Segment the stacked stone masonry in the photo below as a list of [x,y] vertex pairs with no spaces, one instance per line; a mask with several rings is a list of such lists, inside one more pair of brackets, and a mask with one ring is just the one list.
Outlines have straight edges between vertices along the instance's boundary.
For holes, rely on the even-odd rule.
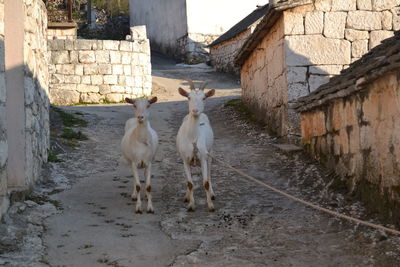
[[210,49],[211,64],[219,71],[224,72],[232,73],[236,75],[240,74],[240,68],[234,64],[235,57],[245,41],[246,41],[251,34],[253,30],[250,28],[242,32],[233,38],[221,43],[216,45]]
[[[280,14],[281,18],[274,24],[281,24],[284,48],[283,55],[280,47],[265,45],[267,39],[276,34],[276,26],[269,28],[259,45],[251,51],[251,55],[243,63],[241,74],[243,96],[245,100],[258,108],[254,110],[264,117],[270,132],[275,132],[278,136],[287,137],[294,142],[300,134],[300,123],[298,114],[291,108],[298,98],[307,95],[315,90],[320,86],[328,82],[330,78],[338,74],[383,40],[392,36],[394,31],[400,29],[400,0],[342,0],[338,1],[324,0],[313,0],[311,4],[303,5],[281,11],[272,12],[273,16]],[[267,63],[281,58],[284,69],[284,74],[285,82],[278,81],[278,86],[285,92],[275,93],[275,89],[268,89],[272,92],[265,91],[276,78],[275,72],[266,72],[264,76],[254,76],[249,69],[267,69],[268,66],[259,66],[260,62]],[[285,115],[279,116],[283,121],[273,123],[270,119],[271,113],[275,113],[278,106],[283,107]],[[287,95],[287,100],[282,102],[283,98],[276,95]],[[268,23],[269,18],[265,18],[264,26]],[[275,103],[266,105],[266,101]],[[265,100],[268,96],[271,100]],[[265,52],[260,54],[261,49]],[[277,49],[273,52],[269,51]]]
[[77,103],[97,103],[105,101],[112,102],[120,102],[126,97],[137,97],[151,94],[151,76],[150,47],[148,39],[140,40],[125,41],[103,40],[81,40],[49,40],[50,71],[50,97],[52,103],[60,105],[69,105]]
[[5,73],[4,43],[4,0],[0,0],[0,219],[2,213],[4,213],[7,208],[7,204],[8,202],[6,197],[7,193],[7,167],[8,151],[8,147],[6,129],[6,100]]
[[302,142],[306,150],[316,158],[334,170],[340,176],[351,192],[356,193],[375,211],[399,225],[400,219],[400,112],[399,108],[400,98],[400,32],[395,36],[385,41],[353,64],[345,71],[311,94],[300,99],[296,107],[301,113]]
[[25,133],[26,155],[26,186],[30,186],[40,178],[42,164],[47,161],[49,145],[49,106],[50,106],[48,89],[49,85],[48,61],[47,50],[47,10],[42,0],[25,0],[25,16],[24,55],[25,69],[24,73],[25,101],[25,111],[26,129]]
[[66,28],[68,29],[60,28],[49,28],[47,31],[48,40],[49,39],[67,39],[72,40],[77,39],[77,28],[73,27],[75,28]]
[[215,40],[220,36],[218,35],[214,35],[200,34],[190,33],[178,39],[176,47],[175,57],[181,60],[186,63],[191,64],[195,64],[210,61],[210,56],[209,54],[210,50],[207,46],[211,44]]

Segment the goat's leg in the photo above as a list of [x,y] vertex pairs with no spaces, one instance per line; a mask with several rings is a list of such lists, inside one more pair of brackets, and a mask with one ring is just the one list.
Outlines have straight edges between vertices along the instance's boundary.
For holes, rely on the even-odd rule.
[[151,177],[151,163],[149,163],[145,168],[144,172],[145,178],[146,189],[147,205],[147,212],[150,213],[154,213],[154,209],[152,204],[151,185],[150,179]]
[[211,179],[211,167],[212,159],[209,155],[208,158],[207,163],[208,179],[209,185],[211,197],[212,200],[215,200],[215,194],[212,186]]
[[201,159],[201,167],[203,179],[203,185],[206,192],[208,210],[212,212],[215,210],[214,207],[212,200],[212,197],[210,189],[211,189],[211,185],[208,179],[208,171],[207,160],[205,157]]
[[186,175],[187,181],[187,189],[185,198],[185,202],[189,202],[187,209],[189,211],[193,211],[195,210],[195,206],[193,192],[193,181],[191,176],[191,172],[189,164],[185,159],[184,162],[184,170]]
[[134,178],[134,185],[135,183],[134,189],[132,195],[131,194],[132,199],[137,201],[136,204],[135,212],[137,213],[141,213],[142,212],[141,203],[141,197],[140,192],[141,188],[139,176],[137,167],[135,163],[132,163],[132,170]]

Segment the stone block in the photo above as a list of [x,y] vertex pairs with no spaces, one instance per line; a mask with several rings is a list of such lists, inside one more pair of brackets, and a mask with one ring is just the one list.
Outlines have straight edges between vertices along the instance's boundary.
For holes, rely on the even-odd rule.
[[91,92],[94,93],[99,93],[99,86],[92,85],[80,84],[76,86],[78,87],[77,88],[76,90],[81,93]]
[[83,93],[81,94],[80,95],[80,102],[83,103],[100,103],[103,98],[101,95],[97,94],[90,93],[86,94],[87,93]]
[[368,11],[372,10],[372,0],[357,0],[357,9],[360,10],[370,10]]
[[101,75],[92,75],[91,78],[91,84],[96,85],[102,85],[103,83],[103,76]]
[[128,52],[132,51],[133,47],[132,46],[132,42],[128,41],[121,41],[120,44],[119,50],[122,51],[130,51]]
[[120,102],[124,99],[124,96],[125,95],[116,93],[106,94],[106,99],[110,101],[111,102],[119,103]]
[[306,14],[305,19],[305,34],[319,34],[323,32],[324,24],[324,13],[320,11],[318,12],[311,12]]
[[147,35],[146,26],[144,25],[140,25],[138,26],[130,27],[130,34],[132,39],[135,40],[140,40],[147,39]]
[[103,41],[101,40],[95,40],[92,45],[92,50],[102,50],[103,48]]
[[357,40],[352,43],[352,57],[355,58],[359,58],[361,57],[368,52],[368,40]]
[[126,81],[126,85],[129,86],[133,86],[135,85],[134,78],[131,76],[127,76],[125,80]]
[[104,78],[104,84],[114,85],[118,84],[118,76],[116,75],[104,75],[103,80]]
[[126,92],[126,88],[125,86],[113,85],[111,87],[111,92],[114,93],[124,93]]
[[127,75],[127,76],[132,74],[131,66],[129,65],[125,65],[123,66],[124,72],[124,74]]
[[390,10],[390,9],[400,5],[400,2],[397,0],[372,0],[372,9],[375,11]]
[[93,51],[79,51],[79,62],[82,63],[88,64],[89,63],[95,63],[96,61],[95,52]]
[[286,75],[287,79],[287,82],[290,83],[305,82],[306,80],[307,71],[307,67],[289,67],[288,66]]
[[77,75],[64,75],[64,82],[67,83],[73,84],[77,84],[81,83],[81,76]]
[[104,40],[103,43],[103,49],[106,50],[112,50],[116,51],[120,49],[119,48],[120,41],[110,40]]
[[84,66],[82,65],[75,65],[75,75],[81,75],[81,77],[84,73]]
[[361,40],[368,40],[369,38],[369,32],[367,31],[363,31],[350,29],[346,29],[345,32],[345,38],[350,41]]
[[66,39],[68,40],[64,40],[63,39],[64,43],[65,50],[70,50],[68,51],[74,50],[74,42],[75,41],[71,40]]
[[50,95],[51,103],[57,105],[71,105],[79,102],[79,98],[80,94],[76,91],[58,90],[53,89],[51,90],[50,91]]
[[98,67],[98,74],[106,75],[108,74],[112,74],[112,65],[110,64],[99,64]]
[[91,50],[92,48],[92,44],[96,41],[90,40],[86,40],[78,39],[74,41],[74,49],[78,51],[85,50]]
[[48,40],[48,49],[52,51],[60,51],[64,50],[65,46],[65,41],[63,40],[56,39],[54,40]]
[[131,64],[132,60],[132,56],[131,56],[132,54],[127,52],[123,52],[122,54],[121,52],[121,63],[124,64]]
[[289,35],[304,34],[304,19],[302,14],[288,11],[284,11],[284,33],[285,35]]
[[294,83],[288,84],[288,101],[296,100],[297,99],[300,97],[305,96],[309,94],[308,84],[305,82],[301,82],[303,83]]
[[70,53],[70,62],[74,64],[78,64],[79,62],[79,56],[78,51],[72,51],[68,52]]
[[332,6],[331,11],[349,11],[356,10],[356,0],[333,0],[332,2]]
[[99,66],[96,64],[87,64],[85,65],[84,66],[84,75],[90,75],[99,74]]
[[62,65],[56,65],[56,72],[57,74],[72,75],[75,73],[75,65],[71,64],[66,64]]
[[125,86],[126,84],[126,76],[120,75],[118,78],[118,84],[121,85]]
[[358,11],[349,11],[348,14],[346,27],[351,29],[362,30],[380,30],[382,27],[382,15],[380,12]]
[[100,94],[105,95],[111,93],[111,89],[110,85],[101,85],[100,84],[99,89]]
[[4,167],[6,164],[8,157],[8,145],[6,140],[1,140],[0,143],[0,168],[4,168]]
[[380,44],[383,40],[391,37],[394,35],[393,31],[385,31],[381,30],[383,31],[371,31],[370,36],[369,45],[369,49],[371,49]]
[[343,68],[343,66],[341,65],[319,65],[315,66],[310,66],[309,68],[309,72],[310,74],[329,75],[336,75],[340,74],[340,73]]
[[330,12],[325,14],[324,25],[324,36],[330,38],[337,38],[342,39],[344,38],[344,34],[346,23],[347,13],[345,12]]
[[322,11],[327,12],[331,10],[332,4],[332,0],[315,0],[314,3],[315,9],[318,11]]
[[91,76],[89,75],[83,75],[82,77],[81,75],[81,80],[82,78],[81,83],[84,84],[90,85],[92,84],[91,80]]
[[123,65],[114,65],[112,66],[113,70],[113,74],[116,75],[122,75],[124,71],[123,69]]
[[393,16],[391,11],[383,11],[382,14],[382,29],[385,30],[392,30],[393,26]]
[[400,30],[400,7],[392,9],[392,14],[393,26],[393,30],[397,31]]
[[76,90],[77,86],[76,84],[56,84],[52,85],[51,83],[50,88],[50,90],[59,90],[72,91]]
[[318,35],[300,35],[298,36],[286,36],[285,48],[286,52],[286,60],[288,66],[298,66],[321,65],[342,65],[350,63],[351,55],[351,46],[349,41],[345,40],[325,38],[325,37]]
[[110,51],[110,62],[113,64],[121,64],[121,53],[118,51]]
[[109,51],[107,50],[98,50],[100,51],[95,51],[95,56],[97,64],[98,63],[108,63],[110,62],[110,58]]
[[319,88],[322,85],[328,82],[329,82],[330,78],[329,76],[315,75],[310,75],[309,80],[309,84],[310,92],[312,92]]
[[51,54],[51,59],[50,59],[52,64],[66,64],[70,63],[70,59],[68,51],[52,51]]

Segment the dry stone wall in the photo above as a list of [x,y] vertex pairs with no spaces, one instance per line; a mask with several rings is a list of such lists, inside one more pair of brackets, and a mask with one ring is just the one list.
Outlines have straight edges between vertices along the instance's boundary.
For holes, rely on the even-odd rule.
[[47,44],[47,10],[42,0],[25,0],[25,18],[24,27],[25,31],[24,40],[24,56],[25,68],[24,77],[25,99],[25,114],[26,128],[25,132],[26,158],[26,185],[30,186],[40,178],[41,169],[43,162],[47,162],[47,158],[49,146],[49,109],[48,84],[49,78],[48,67]]
[[257,116],[259,120],[264,121],[268,126],[269,133],[274,135],[283,136],[287,135],[287,91],[286,76],[284,64],[284,36],[282,18],[274,25],[270,32],[261,42],[250,56],[242,67],[241,72],[242,98],[251,108]]
[[4,46],[4,0],[0,0],[0,219],[2,213],[4,213],[7,208],[8,201],[6,197],[7,193],[7,169],[8,149],[6,129],[6,100],[5,73],[5,69]]
[[210,53],[211,63],[218,71],[232,73],[236,75],[240,74],[240,68],[234,64],[235,57],[241,48],[244,43],[252,33],[252,29],[248,27],[248,29],[239,34],[233,38],[221,43],[214,46],[210,48]]
[[50,60],[50,72],[51,76],[50,85],[50,94],[51,102],[58,105],[68,105],[82,102],[98,103],[103,101],[116,102],[120,102],[126,97],[137,97],[151,94],[151,74],[150,51],[149,41],[146,38],[141,40],[125,41],[103,40],[49,40]]
[[219,35],[189,33],[182,37],[177,40],[176,50],[175,55],[176,58],[180,59],[184,62],[190,64],[195,64],[203,62],[206,62],[210,60],[210,56],[209,54],[210,50],[207,46],[219,37]]

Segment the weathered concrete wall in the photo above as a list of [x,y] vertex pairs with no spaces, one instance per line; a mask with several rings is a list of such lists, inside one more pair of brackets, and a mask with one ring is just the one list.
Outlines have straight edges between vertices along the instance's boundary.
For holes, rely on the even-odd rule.
[[252,108],[259,119],[267,123],[270,134],[281,136],[287,135],[287,105],[288,101],[286,73],[284,64],[285,60],[284,47],[284,38],[283,17],[274,25],[269,34],[268,34],[253,52],[241,68],[241,74],[242,96],[243,100]]
[[4,44],[4,0],[0,0],[0,218],[5,211],[8,207],[7,192],[7,171],[8,149],[6,127],[6,101],[5,72]]
[[367,202],[375,211],[393,218],[395,222],[400,222],[400,111],[399,107],[400,99],[400,76],[396,73],[383,75],[359,93],[335,100],[309,111],[302,112],[301,119],[302,140],[306,150],[338,173],[345,181],[351,190],[360,194],[361,198]]
[[211,63],[218,71],[231,73],[237,75],[240,73],[240,68],[234,64],[235,57],[244,43],[252,33],[252,27],[244,31],[233,38],[221,43],[214,46],[210,48],[210,55]]
[[24,28],[25,32],[24,39],[24,64],[25,68],[24,75],[25,101],[25,111],[26,131],[25,135],[26,155],[26,185],[29,186],[40,179],[40,175],[42,163],[47,161],[47,152],[49,148],[49,113],[48,82],[49,78],[48,67],[47,44],[47,10],[42,0],[25,0],[25,19]]
[[157,50],[169,55],[174,55],[176,48],[176,41],[181,37],[188,33],[186,11],[186,0],[172,0],[168,1],[162,0],[130,0],[130,26],[146,25],[148,36],[151,42],[152,49]]
[[51,76],[50,85],[50,97],[52,103],[60,105],[68,105],[81,102],[99,103],[103,101],[120,102],[126,97],[135,97],[151,94],[151,73],[150,50],[149,42],[146,38],[142,40],[126,41],[100,40],[49,40],[50,60],[50,72]]

